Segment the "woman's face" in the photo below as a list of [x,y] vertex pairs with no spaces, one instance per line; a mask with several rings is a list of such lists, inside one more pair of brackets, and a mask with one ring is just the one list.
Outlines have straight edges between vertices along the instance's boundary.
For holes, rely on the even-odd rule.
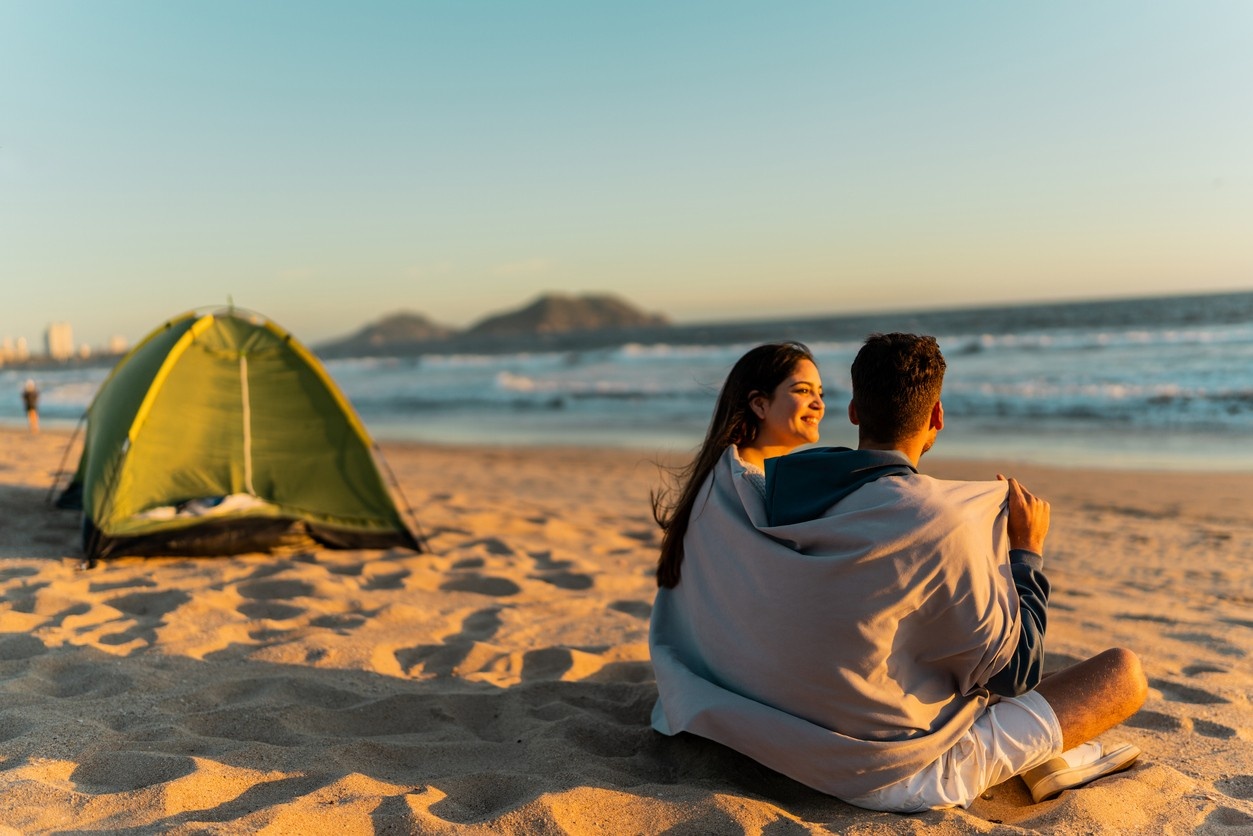
[[762,422],[753,446],[764,447],[784,446],[789,449],[819,440],[819,428],[825,409],[821,379],[816,365],[808,359],[801,359],[790,374],[768,397],[757,395],[750,404]]

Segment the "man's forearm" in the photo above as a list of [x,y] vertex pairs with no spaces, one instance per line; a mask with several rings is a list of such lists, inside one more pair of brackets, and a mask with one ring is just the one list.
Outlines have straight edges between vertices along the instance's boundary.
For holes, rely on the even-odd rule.
[[1021,627],[1017,649],[1008,664],[988,681],[987,689],[1002,696],[1016,696],[1031,690],[1038,684],[1042,676],[1044,659],[1044,640],[1047,622],[1047,606],[1050,584],[1043,572],[1043,559],[1041,555],[1022,549],[1015,549],[1010,552],[1011,569],[1020,604],[1019,616]]

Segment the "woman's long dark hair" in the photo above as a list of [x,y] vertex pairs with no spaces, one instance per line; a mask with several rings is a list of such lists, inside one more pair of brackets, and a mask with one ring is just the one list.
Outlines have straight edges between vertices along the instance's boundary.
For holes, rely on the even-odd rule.
[[697,494],[727,447],[752,442],[759,432],[761,421],[749,406],[753,396],[759,394],[770,396],[788,377],[802,360],[813,361],[812,354],[804,344],[796,341],[761,345],[750,350],[735,363],[722,386],[706,436],[697,455],[691,463],[673,474],[680,487],[677,500],[669,502],[673,490],[666,488],[651,494],[653,517],[664,532],[656,576],[659,587],[674,588],[680,581],[680,567],[684,556],[683,542],[691,517]]

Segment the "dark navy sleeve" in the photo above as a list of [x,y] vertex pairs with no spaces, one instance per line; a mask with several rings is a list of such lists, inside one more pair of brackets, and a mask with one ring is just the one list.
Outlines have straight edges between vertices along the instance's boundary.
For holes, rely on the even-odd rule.
[[1047,600],[1051,585],[1043,572],[1043,556],[1027,550],[1016,549],[1010,551],[1011,570],[1019,599],[1021,630],[1016,651],[1006,667],[990,678],[986,686],[991,692],[1003,696],[1017,696],[1035,688],[1042,676],[1044,659],[1044,641],[1047,619]]

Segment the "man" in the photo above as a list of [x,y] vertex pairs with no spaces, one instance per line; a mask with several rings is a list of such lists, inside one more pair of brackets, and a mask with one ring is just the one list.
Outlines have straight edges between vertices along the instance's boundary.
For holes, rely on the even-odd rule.
[[1132,715],[1143,702],[1147,684],[1134,653],[1116,648],[1041,680],[1047,580],[1041,570],[1051,507],[1012,479],[995,482],[945,482],[917,474],[917,464],[945,425],[941,394],[945,363],[933,337],[872,334],[855,359],[849,418],[859,429],[858,451],[825,447],[767,461],[766,496],[755,495],[733,465],[712,477],[698,536],[686,539],[683,583],[657,594],[650,640],[660,694],[652,724],[665,734],[688,731],[720,741],[808,785],[868,808],[906,812],[969,804],[988,787],[1022,772],[1037,801],[1129,766],[1139,752],[1132,746],[1108,752],[1088,741]]
[[33,379],[29,379],[25,382],[22,394],[23,404],[27,415],[29,428],[31,433],[35,434],[39,432],[38,403],[39,394]]

